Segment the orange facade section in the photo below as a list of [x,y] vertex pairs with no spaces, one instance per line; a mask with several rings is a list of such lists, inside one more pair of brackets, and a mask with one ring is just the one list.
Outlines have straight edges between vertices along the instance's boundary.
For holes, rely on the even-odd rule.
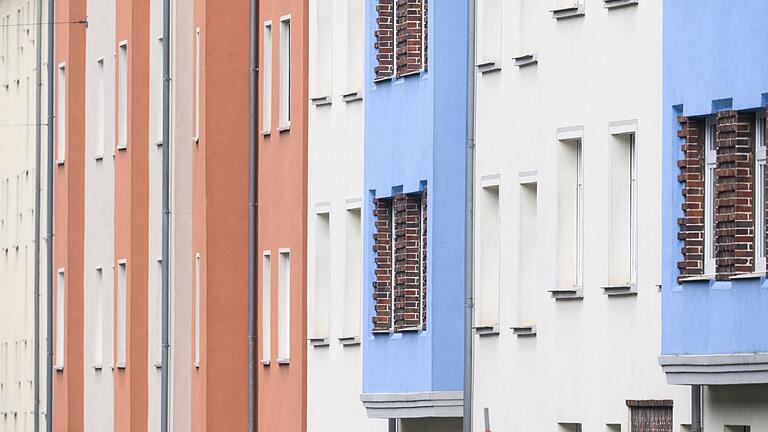
[[[307,345],[306,316],[307,179],[308,51],[308,2],[301,0],[270,0],[260,2],[259,19],[259,129],[263,131],[259,141],[258,194],[259,199],[258,242],[259,293],[258,320],[259,357],[263,361],[258,367],[258,431],[302,432],[306,430],[307,394]],[[269,275],[265,277],[265,255],[269,256]],[[265,324],[269,326],[268,341],[265,337]],[[269,318],[264,314],[265,306],[269,312]],[[281,298],[287,294],[288,304]],[[269,38],[272,44],[264,47]]]
[[246,431],[248,399],[248,342],[247,333],[248,311],[247,269],[248,243],[248,172],[249,12],[249,0],[194,0],[193,27],[185,37],[191,38],[193,46],[193,135],[196,139],[187,145],[192,146],[192,253],[193,289],[192,357],[188,364],[192,369],[192,431]]
[[[57,25],[55,52],[54,76],[56,80],[55,112],[56,120],[54,138],[56,143],[54,177],[55,188],[54,205],[54,276],[54,293],[63,288],[63,305],[55,304],[54,311],[64,310],[63,331],[55,331],[55,335],[63,334],[64,341],[55,341],[55,347],[63,346],[63,353],[55,353],[55,358],[63,360],[54,373],[53,410],[53,431],[76,432],[83,430],[83,308],[84,222],[85,94],[85,47],[86,29],[82,24]],[[56,21],[61,22],[72,22],[82,20],[86,15],[86,0],[59,0],[56,5]],[[55,316],[54,323],[61,322]]]
[[[147,430],[148,306],[148,235],[149,179],[148,175],[149,121],[147,114],[149,110],[149,0],[116,0],[116,32],[115,51],[117,55],[116,84],[115,201],[115,299],[119,298],[121,271],[125,276],[125,357],[123,362],[118,354],[120,342],[116,343],[116,360],[114,391],[114,419],[116,432],[130,432]],[[121,102],[120,80],[127,86],[125,102]],[[125,121],[120,121],[121,103],[124,103]],[[120,326],[116,324],[115,340],[119,341]],[[120,306],[116,300],[115,318],[120,315],[117,310]]]

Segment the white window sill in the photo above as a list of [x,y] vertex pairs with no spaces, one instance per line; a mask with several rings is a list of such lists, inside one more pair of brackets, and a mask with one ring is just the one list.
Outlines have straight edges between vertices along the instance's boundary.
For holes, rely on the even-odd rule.
[[65,161],[64,159],[58,159],[55,161],[56,165],[60,166],[64,165]]
[[500,333],[499,329],[497,325],[491,326],[475,326],[474,329],[476,334],[481,337],[490,336],[498,336]]
[[554,19],[559,20],[581,17],[585,15],[584,4],[580,4],[569,7],[551,10]]
[[360,345],[360,340],[359,336],[350,336],[346,337],[339,337],[338,340],[341,346],[351,346]]
[[99,154],[95,156],[94,155],[94,160],[97,161],[103,161],[104,157],[104,155],[103,154]]
[[637,285],[632,283],[626,283],[628,284],[603,286],[602,289],[604,294],[608,296],[628,296],[637,295]]
[[604,7],[607,9],[616,9],[629,6],[634,6],[638,5],[638,0],[604,0]]
[[313,338],[309,338],[308,340],[311,346],[312,346],[316,348],[325,347],[329,347],[330,345],[329,341],[327,337],[315,337]]
[[327,96],[319,96],[310,98],[310,100],[311,104],[318,107],[323,106],[327,106],[332,105],[332,100],[331,96],[325,95]]
[[261,130],[261,135],[266,137],[271,135],[271,131],[269,130],[263,130],[262,132]]
[[715,278],[715,276],[713,275],[701,275],[699,276],[692,276],[683,278],[678,281],[682,283],[687,282],[709,281]]
[[501,70],[501,66],[498,61],[493,60],[489,61],[482,62],[477,64],[476,67],[479,73],[484,74]]
[[522,67],[534,65],[538,63],[537,53],[529,53],[525,54],[521,54],[513,58],[515,62],[515,66],[522,68]]
[[95,371],[102,371],[103,369],[103,365],[101,363],[97,363],[92,366]]
[[515,335],[519,337],[527,337],[536,336],[537,330],[535,325],[521,325],[523,324],[511,327]]
[[260,362],[262,366],[269,366],[270,364],[270,360],[261,360]]
[[744,274],[740,274],[735,276],[730,277],[731,280],[750,279],[760,278],[766,275],[764,274],[766,273],[748,273]]
[[288,365],[290,364],[290,360],[288,359],[277,359],[276,362],[279,365]]
[[563,288],[548,290],[554,300],[583,300],[583,288],[579,286],[575,286],[571,288]]
[[62,372],[64,370],[64,366],[62,365],[56,365],[53,367],[55,371],[60,372]]
[[289,122],[288,124],[282,125],[275,130],[279,133],[289,131],[291,126]]
[[363,99],[362,92],[360,91],[351,91],[353,92],[349,92],[342,95],[342,101],[346,103],[352,103],[350,102],[360,101]]
[[126,369],[126,364],[124,363],[117,363],[115,366],[115,368],[119,370],[123,370]]

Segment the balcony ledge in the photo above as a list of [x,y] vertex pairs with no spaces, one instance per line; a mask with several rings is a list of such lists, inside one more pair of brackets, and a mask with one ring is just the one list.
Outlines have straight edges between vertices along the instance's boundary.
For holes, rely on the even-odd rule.
[[401,393],[361,393],[361,400],[367,412],[368,418],[418,418],[441,417],[461,417],[463,413],[463,391],[435,391],[433,392]]
[[768,353],[723,354],[703,355],[663,355],[659,357],[659,362],[666,375],[668,383],[674,385],[726,385],[749,384],[763,384],[768,383]]

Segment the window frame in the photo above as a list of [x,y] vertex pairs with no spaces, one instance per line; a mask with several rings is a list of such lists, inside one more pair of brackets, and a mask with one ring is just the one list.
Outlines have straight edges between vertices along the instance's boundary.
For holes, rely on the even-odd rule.
[[65,270],[63,267],[56,270],[56,311],[55,354],[54,370],[61,371],[64,369],[65,361],[65,321],[66,307],[65,303],[66,293],[66,285]]
[[57,147],[56,162],[59,166],[64,163],[66,157],[67,121],[67,111],[66,107],[67,101],[67,67],[66,62],[60,62],[57,68],[57,96],[56,128],[56,133]]
[[766,267],[766,250],[765,252],[766,241],[765,237],[766,233],[766,134],[766,117],[765,112],[758,112],[756,117],[755,138],[755,196],[754,218],[755,222],[755,272],[763,272]]
[[117,98],[117,107],[118,111],[117,122],[117,150],[126,150],[128,145],[128,67],[129,49],[127,40],[119,42],[118,49],[118,67]]
[[194,302],[195,300],[194,317],[194,367],[199,369],[201,362],[201,293],[201,254],[198,252],[195,253],[194,284]]
[[289,130],[291,125],[291,118],[292,102],[291,98],[292,82],[292,66],[291,62],[292,46],[292,19],[291,15],[280,16],[279,41],[279,73],[280,77],[279,84],[279,104],[278,131],[284,131]]
[[704,231],[703,270],[705,276],[713,276],[716,272],[716,258],[714,253],[715,239],[715,217],[716,211],[715,207],[716,201],[715,189],[716,185],[717,153],[717,123],[715,117],[707,117],[705,124],[705,142],[704,187]]
[[291,271],[291,250],[288,248],[282,248],[278,250],[278,312],[277,316],[278,326],[278,341],[277,364],[286,364],[290,363],[291,355]]
[[262,295],[261,302],[262,306],[261,321],[262,330],[261,335],[262,353],[260,362],[264,365],[269,365],[271,358],[271,271],[272,267],[271,262],[271,251],[267,250],[262,252]]
[[200,139],[200,118],[201,100],[200,96],[201,88],[201,51],[201,31],[200,27],[195,27],[195,44],[194,48],[195,50],[194,57],[195,55],[194,86],[194,111],[195,115],[194,120],[194,135],[193,139],[195,143],[199,143]]
[[128,268],[126,259],[121,259],[117,261],[117,273],[116,277],[117,281],[117,300],[116,304],[117,314],[116,319],[117,323],[116,334],[117,340],[115,366],[119,369],[125,369],[127,365],[127,340],[128,312],[127,308],[128,294]]
[[263,62],[262,85],[263,83],[262,107],[263,111],[262,116],[262,135],[269,135],[272,125],[272,107],[273,73],[273,29],[272,20],[264,21],[263,30]]

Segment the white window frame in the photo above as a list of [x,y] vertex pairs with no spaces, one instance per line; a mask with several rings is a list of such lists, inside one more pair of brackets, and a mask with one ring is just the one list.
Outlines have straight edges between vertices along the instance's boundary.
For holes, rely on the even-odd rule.
[[360,297],[362,278],[362,212],[360,200],[354,200],[353,204],[347,206],[346,212],[345,255],[345,270],[344,317],[342,332],[342,338],[348,340],[359,338],[361,317]]
[[194,125],[194,130],[195,130],[193,139],[195,143],[199,143],[200,139],[200,114],[201,104],[200,105],[201,98],[200,96],[201,88],[201,32],[200,27],[195,28],[195,74],[194,78],[195,90],[194,103],[195,105],[194,110],[195,114]]
[[127,307],[128,295],[128,271],[126,259],[121,259],[117,261],[117,291],[117,332],[116,362],[115,366],[119,369],[124,369],[127,365],[127,330],[128,320],[127,315],[128,311]]
[[103,356],[104,320],[104,308],[105,298],[104,287],[103,270],[100,266],[95,272],[94,295],[96,309],[95,313],[94,338],[94,358],[93,360],[94,368],[101,369],[103,362]]
[[584,228],[585,224],[584,205],[584,172],[583,149],[583,141],[580,137],[575,143],[577,147],[576,164],[576,222],[576,287],[582,288],[584,284]]
[[286,364],[290,362],[291,349],[291,250],[287,248],[282,248],[278,250],[279,257],[278,268],[278,351],[277,363]]
[[363,87],[362,82],[364,74],[364,50],[363,46],[364,40],[364,25],[365,5],[359,0],[347,0],[347,40],[346,44],[347,52],[347,86],[345,90],[347,95],[362,91]]
[[310,63],[311,91],[310,95],[313,100],[321,100],[330,99],[333,85],[333,64],[334,59],[333,40],[334,23],[333,10],[333,2],[329,0],[313,0],[311,4],[311,13],[312,19],[310,40],[313,45],[310,50]]
[[104,156],[105,146],[105,134],[106,126],[105,103],[106,99],[105,94],[105,80],[104,57],[97,58],[97,129],[96,158],[100,159]]
[[65,268],[59,268],[56,273],[57,277],[56,296],[56,330],[55,341],[56,345],[55,356],[55,361],[54,368],[57,370],[63,370],[65,358],[64,352],[65,348],[65,315],[66,311],[65,302],[65,291],[66,289]]
[[272,94],[273,56],[272,52],[273,44],[273,34],[272,21],[265,21],[264,25],[263,50],[263,96],[262,132],[265,136],[270,133],[272,125]]
[[271,266],[271,251],[263,251],[262,280],[262,312],[261,316],[262,326],[262,364],[269,365],[271,358]]
[[766,206],[766,151],[765,132],[766,120],[764,112],[758,112],[756,119],[756,127],[755,158],[756,164],[754,177],[757,184],[755,186],[755,249],[755,272],[762,272],[766,267],[765,240]]
[[162,34],[157,39],[158,43],[157,52],[157,59],[155,64],[159,66],[156,70],[159,75],[159,79],[153,79],[156,87],[154,91],[155,95],[155,104],[156,108],[155,115],[155,144],[159,146],[163,144],[163,124],[164,120],[163,111],[163,91],[164,87],[163,64],[165,47]]
[[195,368],[200,368],[201,350],[200,348],[201,344],[201,255],[199,252],[195,254],[194,285],[195,304],[194,317],[194,342],[195,346],[194,357],[194,364]]
[[638,173],[637,146],[636,144],[637,136],[635,132],[630,135],[630,228],[630,284],[637,284],[638,279],[639,231],[639,223],[638,214],[639,204]]
[[314,262],[314,288],[313,297],[314,303],[313,312],[313,325],[311,337],[317,340],[327,340],[330,334],[330,320],[331,276],[332,270],[331,265],[331,216],[329,206],[316,210],[314,247],[315,251]]
[[67,122],[66,104],[67,98],[66,62],[62,62],[58,66],[57,82],[58,86],[57,91],[57,111],[56,115],[57,137],[57,164],[63,164],[66,156],[66,136],[67,130],[66,126]]
[[706,120],[705,133],[705,156],[704,179],[704,269],[704,274],[710,276],[716,274],[716,268],[714,252],[715,236],[714,228],[715,202],[715,195],[714,191],[716,182],[715,173],[717,165],[716,132],[716,121],[714,117],[711,117]]
[[118,135],[117,150],[123,150],[127,149],[128,143],[128,60],[129,56],[128,49],[128,41],[120,41],[118,48],[118,82],[117,95],[118,101],[117,105],[118,113],[118,120],[117,124],[118,130]]
[[291,99],[292,77],[291,69],[292,22],[291,15],[287,15],[280,18],[280,32],[279,36],[280,40],[280,61],[279,104],[279,130],[286,130],[290,128],[291,122],[291,109],[292,103]]

